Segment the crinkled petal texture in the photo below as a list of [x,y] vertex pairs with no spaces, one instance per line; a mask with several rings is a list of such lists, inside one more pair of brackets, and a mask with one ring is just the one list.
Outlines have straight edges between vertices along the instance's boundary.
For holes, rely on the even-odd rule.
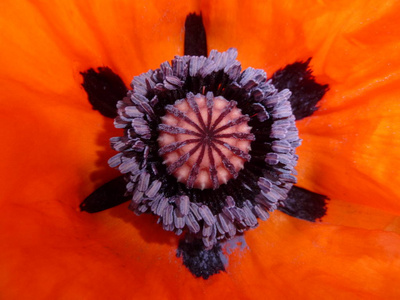
[[210,43],[222,48],[228,42],[238,49],[239,57],[243,64],[266,69],[269,74],[287,64],[312,57],[311,66],[318,81],[330,84],[330,90],[322,101],[320,110],[311,118],[305,119],[298,123],[303,145],[298,151],[300,156],[298,168],[300,185],[311,190],[354,203],[373,206],[400,215],[400,191],[397,187],[400,181],[400,160],[396,159],[400,153],[400,101],[398,101],[400,73],[400,25],[397,17],[400,10],[399,1],[388,1],[383,5],[377,5],[372,1],[327,1],[321,2],[283,1],[279,2],[267,2],[250,5],[245,2],[227,6],[225,2],[218,5],[210,4],[205,12],[206,24],[210,27],[209,34]]
[[[267,297],[271,299],[297,298],[350,299],[397,299],[400,293],[395,283],[399,281],[400,257],[399,215],[400,211],[399,183],[400,109],[399,103],[400,35],[397,17],[400,12],[400,4],[390,0],[378,5],[373,1],[300,1],[238,2],[102,1],[90,4],[79,1],[57,1],[51,5],[45,2],[3,1],[0,5],[0,48],[1,126],[0,279],[0,297],[6,299],[138,299],[151,297],[155,299],[247,299]],[[210,47],[223,51],[230,47],[238,47],[240,60],[247,66],[266,69],[269,74],[288,63],[313,57],[312,66],[318,81],[329,84],[331,89],[321,103],[320,109],[311,117],[297,123],[303,143],[299,150],[299,185],[314,191],[328,195],[331,199],[326,222],[313,224],[276,212],[257,229],[246,233],[247,246],[231,255],[226,273],[213,276],[207,281],[194,278],[175,256],[178,239],[172,234],[164,232],[150,215],[136,217],[124,205],[93,215],[79,212],[78,205],[91,191],[118,174],[106,167],[106,160],[114,154],[108,148],[108,138],[119,134],[110,121],[92,110],[80,85],[82,81],[79,72],[91,67],[108,66],[128,83],[131,78],[183,52],[183,25],[187,13],[202,10]]]

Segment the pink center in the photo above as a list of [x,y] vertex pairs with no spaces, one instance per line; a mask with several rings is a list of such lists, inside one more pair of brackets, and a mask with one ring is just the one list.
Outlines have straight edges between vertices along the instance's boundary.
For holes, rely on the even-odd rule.
[[235,101],[228,101],[220,96],[214,98],[213,94],[209,92],[206,96],[199,94],[195,95],[188,93],[187,98],[176,101],[174,105],[166,106],[167,113],[162,119],[162,123],[159,127],[160,133],[158,141],[160,147],[159,154],[164,158],[164,162],[167,166],[167,171],[175,176],[179,182],[185,183],[187,187],[203,189],[211,188],[215,189],[229,180],[238,176],[238,172],[243,168],[244,162],[250,160],[249,150],[251,141],[254,140],[254,135],[250,133],[251,129],[248,125],[249,117],[242,114]]

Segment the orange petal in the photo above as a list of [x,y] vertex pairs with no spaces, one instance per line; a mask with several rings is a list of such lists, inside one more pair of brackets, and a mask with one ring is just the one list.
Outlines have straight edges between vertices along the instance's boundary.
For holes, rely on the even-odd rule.
[[[303,143],[298,151],[300,158],[298,166],[299,174],[299,184],[314,191],[326,194],[333,199],[339,199],[351,202],[373,206],[400,215],[400,205],[397,200],[400,196],[398,185],[400,177],[396,169],[400,168],[398,157],[400,126],[399,119],[400,107],[397,103],[399,80],[381,87],[372,88],[367,91],[360,91],[358,95],[352,95],[350,100],[354,105],[343,103],[341,108],[325,110],[321,107],[321,112],[314,115],[312,119],[301,121],[299,127]],[[331,91],[324,101],[328,102],[333,97],[342,98],[343,93]]]
[[400,180],[397,170],[399,162],[398,157],[400,125],[399,120],[400,109],[398,104],[400,59],[399,50],[399,28],[397,18],[400,12],[400,4],[395,1],[388,1],[378,7],[368,5],[369,1],[330,1],[307,6],[297,1],[286,1],[281,3],[215,2],[208,3],[204,6],[206,25],[210,46],[222,50],[232,46],[237,47],[244,66],[252,66],[266,69],[270,74],[286,64],[312,56],[311,66],[319,82],[330,85],[330,90],[321,103],[321,109],[311,118],[298,122],[300,136],[304,143],[298,150],[300,158],[298,168],[300,185],[314,191],[327,195],[331,198],[375,207],[400,215],[399,192],[397,187]]
[[[396,170],[400,167],[399,154],[400,141],[398,137],[400,133],[400,107],[398,100],[400,77],[400,55],[396,48],[399,44],[398,38],[399,34],[396,17],[400,11],[400,5],[396,4],[390,10],[384,9],[378,20],[374,18],[362,28],[352,26],[346,34],[338,36],[328,51],[323,72],[327,83],[330,83],[331,90],[325,96],[320,109],[312,118],[298,122],[303,144],[298,150],[300,158],[298,167],[299,173],[299,184],[314,191],[325,193],[332,198],[375,207],[396,214],[400,214],[400,205],[398,201],[400,194],[398,187],[400,176]],[[379,35],[378,39],[373,38],[375,32]]]
[[[90,108],[80,84],[82,80],[78,74],[87,68],[108,65],[122,76],[127,83],[136,75],[182,52],[183,36],[182,26],[187,12],[198,11],[196,3],[186,2],[172,5],[167,1],[152,3],[145,1],[126,2],[103,1],[92,4],[77,2],[46,4],[34,4],[24,1],[1,3],[0,23],[2,40],[0,61],[3,67],[0,73],[2,102],[0,124],[2,130],[0,224],[0,292],[5,299],[42,298],[122,299],[127,298],[184,299],[225,298],[236,299],[269,297],[281,298],[396,298],[400,296],[396,286],[400,264],[400,239],[397,233],[376,230],[397,231],[399,222],[377,220],[371,230],[310,223],[294,219],[277,212],[257,229],[246,234],[249,250],[232,254],[227,273],[217,275],[206,281],[194,278],[175,256],[177,237],[162,230],[149,215],[136,217],[123,205],[95,215],[78,212],[78,204],[96,187],[117,175],[104,165],[111,152],[108,148],[108,137],[115,135],[112,124]],[[396,80],[387,85],[373,85],[359,92],[364,83],[362,73],[354,74],[354,91],[346,81],[346,73],[322,55],[315,61],[318,71],[332,86],[332,96],[326,98],[317,117],[301,123],[304,141],[299,166],[301,184],[338,199],[373,205],[396,212],[398,207],[389,197],[398,195],[393,184],[384,181],[392,174],[389,168],[396,156],[396,150],[385,147],[398,144],[388,140],[398,128],[395,123],[398,110],[394,107]],[[219,4],[204,4],[204,15],[211,47],[238,47],[246,66],[267,67],[272,71],[299,58],[307,58],[324,40],[322,30],[314,41],[307,34],[318,24],[329,29],[329,16],[343,20],[357,6],[319,3],[306,7],[300,2],[279,4],[235,4],[225,3],[226,10]],[[349,167],[357,189],[342,178],[343,160],[354,154],[362,154],[356,164]],[[329,164],[325,140],[332,139],[329,146],[338,164]],[[365,126],[359,139],[355,130],[353,116]],[[371,194],[385,201],[377,205],[369,195],[365,183],[373,187]],[[341,142],[347,134],[357,142],[343,146]],[[341,106],[341,87],[351,103]],[[389,9],[384,6],[377,13],[381,18]],[[377,63],[371,70],[385,72]],[[343,225],[363,227],[364,222]],[[306,149],[320,149],[311,156]],[[368,83],[374,83],[373,77],[365,77]],[[326,138],[317,137],[319,133],[331,135]],[[367,34],[361,34],[354,38],[365,39]],[[373,151],[363,145],[375,146]],[[228,33],[233,31],[231,44]],[[338,183],[334,190],[332,182]]]
[[91,67],[108,66],[129,83],[133,76],[144,72],[151,68],[156,68],[161,62],[172,59],[174,55],[183,53],[183,26],[186,15],[190,12],[199,11],[195,0],[175,4],[173,10],[169,9],[170,5],[169,1],[118,1],[99,1],[95,3],[83,3],[79,1],[58,1],[50,5],[46,3],[32,3],[22,0],[4,2],[1,4],[3,12],[0,18],[2,43],[1,50],[2,73],[15,80],[22,81],[26,78],[30,78],[30,85],[36,89],[59,92],[71,80],[80,81],[79,71],[83,71]]
[[239,55],[238,59],[241,61],[244,68],[251,67],[265,69],[270,76],[274,71],[300,58],[308,58],[311,54],[309,50],[305,47],[304,41],[305,37],[303,32],[302,25],[306,17],[306,12],[302,13],[301,17],[293,17],[301,11],[294,9],[296,1],[275,2],[245,1],[205,1],[202,6],[205,22],[209,47],[224,52],[227,48],[234,47],[238,49]]
[[[240,278],[242,284],[246,284],[257,295],[257,289],[265,289],[272,298],[290,298],[310,299],[321,297],[325,299],[333,299],[338,297],[342,299],[354,299],[358,297],[368,299],[394,299],[400,295],[400,291],[392,283],[398,279],[398,271],[396,270],[400,263],[400,239],[398,234],[379,231],[372,231],[335,226],[312,224],[286,216],[278,212],[266,223],[256,230],[250,232],[245,236],[249,247],[249,253],[244,253],[239,265],[246,270]],[[252,280],[255,278],[263,278],[263,280]],[[233,265],[231,271],[235,272]]]

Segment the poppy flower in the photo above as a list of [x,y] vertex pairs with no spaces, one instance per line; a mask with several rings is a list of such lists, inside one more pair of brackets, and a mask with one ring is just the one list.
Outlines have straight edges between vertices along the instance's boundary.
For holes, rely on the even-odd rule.
[[[317,2],[222,3],[194,2],[179,3],[136,1],[127,3],[106,1],[94,4],[61,1],[53,4],[12,1],[3,2],[0,15],[1,30],[2,148],[2,185],[0,229],[1,243],[1,296],[6,299],[25,298],[138,298],[151,296],[156,299],[181,298],[258,298],[267,294],[270,298],[397,298],[400,293],[395,284],[399,278],[400,259],[398,174],[397,169],[400,126],[398,121],[400,107],[397,102],[399,59],[398,3],[390,1],[378,6],[367,1],[321,3]],[[255,230],[249,230],[237,244],[223,250],[231,253],[226,270],[206,280],[195,278],[175,255],[179,238],[157,225],[152,215],[135,216],[124,204],[95,214],[79,212],[80,202],[95,189],[119,175],[107,166],[107,160],[116,153],[108,147],[108,138],[121,135],[111,122],[92,109],[84,90],[80,73],[95,67],[110,67],[127,85],[134,76],[156,68],[163,62],[183,53],[183,26],[186,16],[193,11],[202,12],[209,48],[223,51],[235,46],[244,68],[264,69],[270,75],[287,65],[313,57],[310,63],[315,79],[331,87],[313,115],[296,122],[302,144],[297,150],[298,186],[329,197],[327,213],[320,222],[312,223],[276,211]]]

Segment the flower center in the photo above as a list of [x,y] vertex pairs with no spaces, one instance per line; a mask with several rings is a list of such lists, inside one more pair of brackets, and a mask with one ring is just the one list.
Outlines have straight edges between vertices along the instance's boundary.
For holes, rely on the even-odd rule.
[[199,94],[195,95],[188,93],[186,98],[177,100],[174,105],[168,105],[166,109],[167,113],[162,119],[162,124],[159,125],[160,134],[158,139],[159,147],[159,153],[163,158],[169,174],[173,174],[179,182],[185,183],[188,188],[206,189],[210,188],[217,189],[220,184],[226,183],[232,178],[236,178],[245,161],[250,161],[250,144],[254,139],[254,135],[250,133],[251,129],[248,125],[249,117],[242,114],[241,110],[236,107],[237,102],[226,100],[223,96],[214,97],[213,92],[208,92],[206,96]]

